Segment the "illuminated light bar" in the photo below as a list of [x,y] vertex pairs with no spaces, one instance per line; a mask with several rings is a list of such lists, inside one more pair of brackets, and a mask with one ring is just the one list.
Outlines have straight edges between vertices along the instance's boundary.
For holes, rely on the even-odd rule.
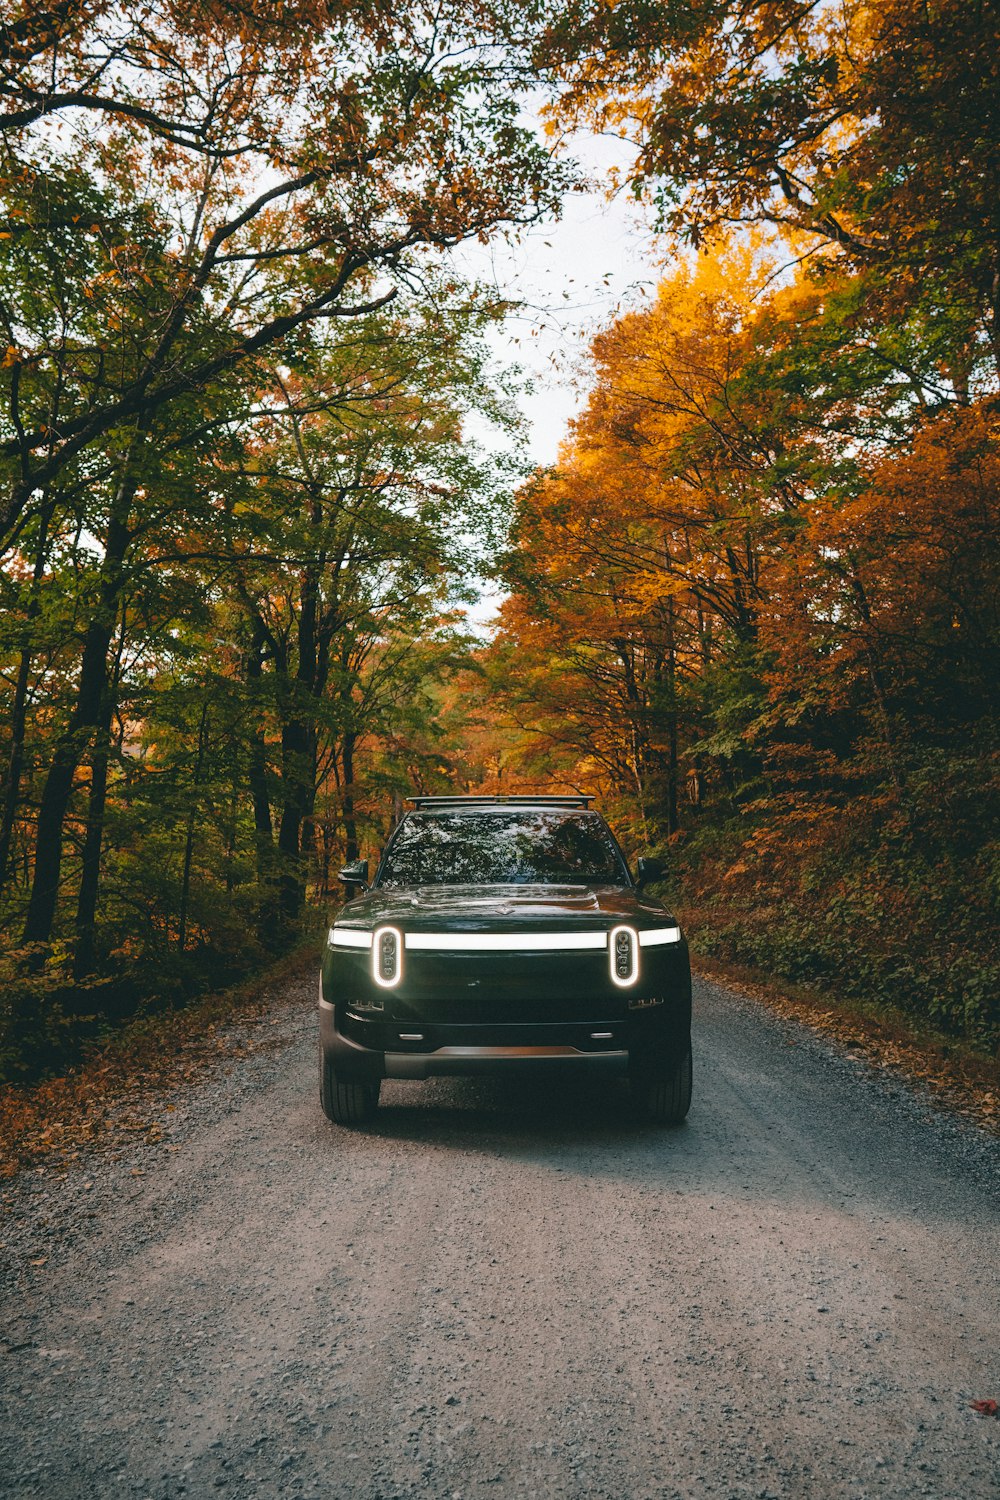
[[[500,933],[476,932],[429,933],[420,932],[401,935],[406,949],[423,951],[508,952],[605,950],[608,946],[608,934],[604,932],[585,931],[581,932]],[[329,930],[329,941],[333,946],[370,950],[373,946],[373,932],[351,927],[335,926]],[[678,925],[654,929],[641,930],[636,933],[639,948],[672,944],[681,942],[681,931]],[[632,928],[623,929],[615,928],[615,932],[622,930],[634,932]]]
[[332,945],[370,950],[373,942],[373,936],[372,932],[344,926],[334,926],[329,933],[329,941]]
[[382,987],[387,988],[397,986],[402,976],[403,933],[394,926],[386,925],[376,929],[372,936],[372,976],[376,983]]
[[638,933],[630,926],[623,925],[613,928],[609,936],[609,961],[610,975],[614,983],[620,987],[627,987],[635,983],[639,975],[639,948]]
[[606,932],[526,933],[453,932],[449,933],[406,933],[405,938],[406,949],[445,952],[512,952],[603,950],[608,946]]
[[681,942],[681,930],[677,925],[663,928],[646,930],[638,932],[638,939],[640,947],[663,945]]

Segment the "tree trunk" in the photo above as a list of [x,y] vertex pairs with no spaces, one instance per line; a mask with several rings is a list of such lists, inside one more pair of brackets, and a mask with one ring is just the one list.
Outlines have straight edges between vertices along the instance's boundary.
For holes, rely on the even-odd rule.
[[344,736],[342,747],[342,761],[344,773],[344,781],[342,805],[345,834],[345,863],[351,863],[359,859],[359,847],[355,814],[354,795],[354,753],[357,736],[355,732],[347,732]]
[[279,945],[280,938],[277,907],[274,835],[267,772],[267,754],[264,729],[265,718],[263,696],[261,691],[266,633],[259,617],[251,607],[252,640],[246,663],[246,679],[252,724],[249,740],[248,773],[254,816],[254,843],[257,889],[257,937],[265,948],[272,949]]
[[63,831],[76,771],[85,750],[100,722],[107,683],[107,656],[113,629],[99,619],[94,619],[88,628],[82,662],[75,708],[66,729],[58,740],[42,793],[36,829],[34,874],[23,936],[24,944],[47,944],[50,940],[55,916],[61,872]]
[[270,887],[273,874],[273,829],[266,773],[266,751],[259,689],[263,674],[264,631],[255,615],[252,620],[253,640],[247,660],[246,675],[253,726],[249,742],[248,778],[253,802],[257,880],[262,891]]
[[288,921],[296,921],[301,912],[304,898],[304,888],[301,846],[301,829],[310,809],[308,792],[310,776],[309,738],[307,725],[297,716],[282,725],[282,806],[278,835],[278,849],[281,857],[280,900],[282,916]]
[[[0,892],[5,887],[10,869],[10,860],[14,829],[16,825],[22,775],[27,712],[27,693],[32,655],[31,645],[25,643],[21,649],[11,715],[11,739],[0,826]],[[30,623],[37,611],[32,611],[30,603],[25,628],[25,637],[29,635]]]
[[48,945],[56,913],[60,880],[64,826],[77,768],[87,747],[101,723],[108,686],[108,653],[117,617],[119,598],[124,583],[123,564],[130,538],[127,522],[139,480],[132,463],[140,436],[137,431],[111,506],[104,559],[101,570],[98,606],[88,626],[84,644],[76,702],[67,727],[58,740],[42,793],[36,829],[34,874],[23,936],[24,944]]
[[73,968],[74,981],[79,982],[94,969],[97,900],[98,896],[109,756],[111,709],[110,703],[102,713],[91,758],[91,785],[89,794],[87,823],[81,863],[81,877],[77,910]]
[[679,826],[678,801],[678,717],[677,700],[675,606],[672,598],[668,600],[667,633],[667,669],[669,702],[667,720],[668,740],[667,791],[667,826],[668,836],[676,833]]
[[[315,711],[321,694],[319,608],[319,564],[311,561],[300,573],[299,615],[296,635],[297,660],[294,678],[286,677],[281,700],[282,728],[282,810],[279,823],[278,846],[281,857],[280,895],[282,916],[289,923],[299,918],[305,899],[305,856],[311,841],[311,820],[315,802],[316,756]],[[313,525],[319,523],[320,513],[314,503],[312,510]]]
[[188,815],[179,908],[177,947],[183,953],[186,943],[191,870],[193,855],[194,833],[197,809],[196,804],[197,793],[201,783],[207,740],[208,702],[206,697],[202,710],[199,727],[198,746],[192,786],[192,804]]
[[239,801],[235,773],[234,773],[226,826],[225,867],[225,880],[227,894],[231,894],[235,886],[235,858],[237,843],[237,826]]
[[319,878],[319,896],[324,901],[328,898],[330,891],[330,867],[331,863],[330,838],[330,827],[329,822],[325,817],[320,826],[320,849],[321,847]]
[[77,983],[94,969],[97,902],[99,890],[112,721],[116,702],[121,660],[125,642],[125,617],[123,611],[114,668],[103,701],[91,756],[91,782],[86,830],[81,863],[81,877],[77,909],[73,972]]
[[32,628],[41,610],[41,584],[45,569],[48,530],[54,507],[54,501],[48,501],[42,512],[30,592],[25,617],[10,724],[11,740],[0,821],[0,892],[4,888],[10,870],[12,841],[19,803],[26,729],[28,687],[32,657]]

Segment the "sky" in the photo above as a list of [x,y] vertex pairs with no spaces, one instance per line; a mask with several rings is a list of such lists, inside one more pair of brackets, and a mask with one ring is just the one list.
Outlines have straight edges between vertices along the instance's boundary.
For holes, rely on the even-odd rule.
[[[588,192],[568,194],[561,217],[521,232],[517,244],[496,235],[488,246],[469,244],[454,252],[457,269],[494,286],[502,296],[525,304],[489,335],[499,366],[519,366],[531,385],[518,401],[527,420],[528,457],[534,465],[554,464],[570,418],[585,403],[587,392],[585,357],[592,335],[622,311],[648,303],[664,268],[664,246],[652,230],[649,215],[624,192],[609,200],[598,186]],[[601,180],[614,165],[620,168],[627,162],[622,143],[591,137],[578,138],[573,152],[590,178]],[[477,604],[467,611],[471,626],[487,633],[503,594],[487,583]],[[470,420],[466,431],[489,448],[496,448],[496,434]]]
[[[649,217],[625,192],[610,200],[597,188],[589,192],[568,194],[561,218],[522,231],[518,245],[494,236],[489,246],[466,245],[455,254],[458,265],[468,274],[495,285],[503,296],[524,301],[525,306],[491,336],[499,363],[521,365],[533,387],[520,401],[530,426],[530,458],[540,465],[554,462],[568,421],[586,397],[580,369],[591,336],[620,310],[639,305],[651,294],[661,271],[664,250],[650,227]],[[590,177],[601,179],[611,168],[626,164],[625,148],[619,142],[587,136],[577,138],[572,151]]]

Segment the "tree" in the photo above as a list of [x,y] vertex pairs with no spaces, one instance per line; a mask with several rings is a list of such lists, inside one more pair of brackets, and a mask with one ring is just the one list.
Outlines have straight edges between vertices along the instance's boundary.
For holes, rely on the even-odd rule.
[[[331,7],[297,3],[248,9],[207,0],[192,7],[64,5],[42,15],[29,5],[5,27],[3,197],[8,268],[0,280],[0,315],[7,338],[5,424],[0,449],[6,468],[0,547],[10,547],[34,498],[70,464],[113,432],[147,431],[156,411],[283,344],[316,322],[360,316],[392,299],[417,247],[438,247],[536,216],[553,204],[560,175],[530,132],[518,125],[515,85],[525,65],[510,41],[523,9],[456,1],[431,13],[376,4]],[[33,318],[19,281],[27,260]],[[51,123],[65,118],[74,128],[64,142]],[[54,280],[39,278],[38,244]]]
[[[476,530],[476,510],[490,495],[487,477],[460,428],[463,409],[475,404],[503,420],[503,407],[481,391],[485,358],[475,332],[490,315],[451,297],[441,310],[409,318],[380,316],[353,337],[321,343],[293,376],[280,379],[280,405],[264,441],[249,448],[244,469],[245,486],[233,490],[225,524],[232,541],[233,585],[249,627],[251,675],[281,731],[280,807],[276,839],[284,920],[297,918],[304,896],[302,857],[311,846],[314,805],[326,754],[350,806],[354,752],[383,699],[375,681],[398,670],[398,651],[385,645],[420,633],[420,620],[437,607],[442,584],[461,565],[463,548],[451,537]],[[267,539],[264,567],[246,548],[248,515],[252,512],[255,544]],[[269,815],[260,796],[260,836],[267,843]],[[277,560],[294,560],[294,571],[273,572]],[[261,761],[253,774],[259,790],[264,785]]]
[[626,134],[640,148],[633,183],[656,199],[665,226],[697,245],[718,226],[761,222],[778,227],[798,256],[815,257],[820,270],[833,259],[863,276],[868,296],[887,318],[916,311],[960,395],[986,360],[1000,371],[1000,225],[1000,126],[996,66],[1000,42],[1000,9],[994,0],[891,0],[878,4],[862,0],[831,6],[811,0],[754,0],[751,4],[650,5],[627,1],[611,6],[584,5],[554,24],[545,56],[568,83],[561,105],[563,115]]

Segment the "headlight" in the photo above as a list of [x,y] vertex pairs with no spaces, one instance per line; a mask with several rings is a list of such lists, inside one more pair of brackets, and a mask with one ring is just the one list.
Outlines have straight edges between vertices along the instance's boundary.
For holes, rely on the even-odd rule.
[[680,943],[682,938],[681,929],[675,925],[667,927],[643,930],[639,934],[639,941],[640,947],[669,945]]
[[609,935],[609,951],[610,973],[613,982],[620,987],[632,986],[639,977],[639,941],[637,932],[629,926],[616,926]]
[[391,926],[384,926],[376,929],[373,935],[372,952],[372,977],[378,985],[388,988],[398,984],[402,976],[403,935],[398,928]]
[[328,944],[332,947],[342,947],[360,949],[372,949],[372,932],[343,925],[335,925],[328,932]]

